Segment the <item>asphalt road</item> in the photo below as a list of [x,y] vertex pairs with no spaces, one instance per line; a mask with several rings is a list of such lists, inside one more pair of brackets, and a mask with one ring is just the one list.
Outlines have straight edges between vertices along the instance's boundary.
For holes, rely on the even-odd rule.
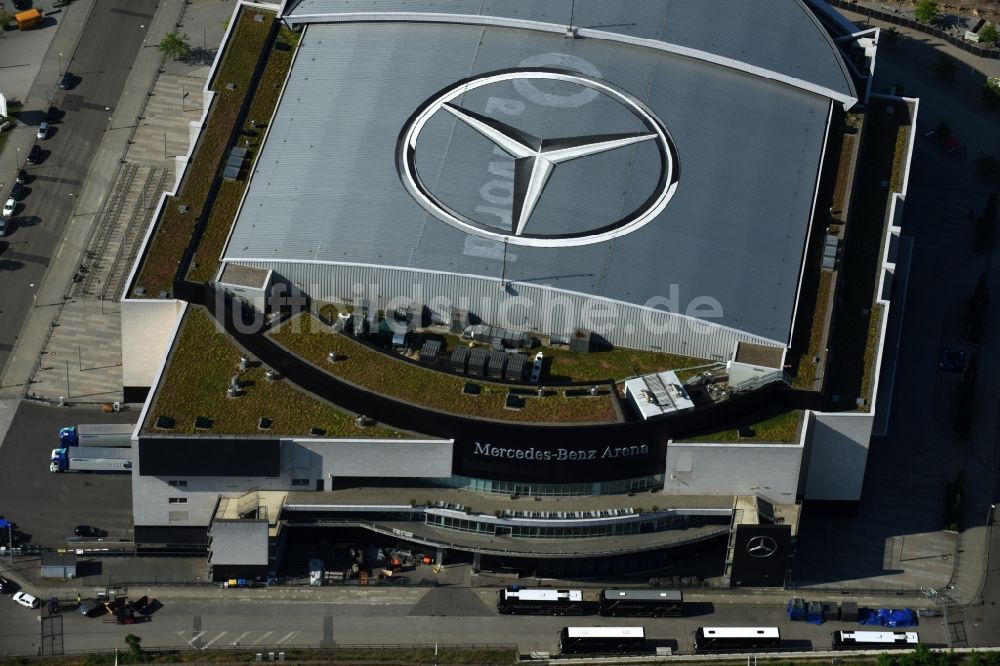
[[[17,208],[7,236],[0,241],[0,371],[5,366],[31,307],[55,307],[49,303],[35,303],[35,296],[47,267],[59,258],[52,255],[71,218],[86,175],[109,123],[109,110],[114,110],[156,7],[155,0],[109,0],[97,3],[74,55],[63,57],[63,67],[77,76],[77,85],[69,91],[58,91],[57,81],[35,83],[51,88],[54,101],[65,112],[60,122],[54,125],[48,139],[39,142],[43,149],[43,162],[26,167],[30,177],[26,185],[26,196]],[[44,106],[33,119],[27,110],[18,115],[25,124],[36,125],[45,111]],[[83,214],[95,211],[78,211]]]
[[[48,471],[48,460],[51,449],[56,447],[58,428],[76,423],[112,423],[135,422],[138,412],[107,414],[93,411],[63,409],[22,401],[0,449],[0,514],[18,523],[19,530],[30,536],[31,543],[49,547],[66,546],[65,537],[71,535],[76,524],[90,524],[109,531],[109,536],[127,536],[131,528],[131,476],[127,474],[52,473]],[[7,534],[0,536],[6,545]]]
[[[74,612],[63,614],[62,647],[67,651],[124,646],[123,637],[130,632],[142,637],[144,646],[207,649],[275,650],[296,646],[477,644],[516,644],[520,651],[557,651],[557,633],[563,626],[642,626],[652,644],[690,652],[693,631],[703,625],[742,626],[780,626],[785,647],[804,650],[829,648],[832,630],[856,628],[856,624],[833,622],[818,626],[786,621],[782,606],[747,603],[702,605],[701,611],[714,610],[712,614],[693,615],[683,618],[634,618],[498,616],[494,609],[495,591],[445,587],[428,590],[295,589],[248,591],[211,589],[198,596],[159,597],[163,605],[146,624],[118,627],[99,618],[89,619]],[[38,614],[0,599],[0,621],[6,629],[0,635],[0,652],[34,652],[40,641]],[[943,643],[943,631],[939,622],[932,621],[917,628],[923,642]],[[271,603],[258,604],[256,591],[267,595]]]

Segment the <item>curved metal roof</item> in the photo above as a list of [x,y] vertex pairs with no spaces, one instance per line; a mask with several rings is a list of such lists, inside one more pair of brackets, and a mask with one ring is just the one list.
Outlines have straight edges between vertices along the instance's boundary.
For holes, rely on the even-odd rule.
[[793,84],[802,83],[851,107],[857,95],[846,66],[830,36],[802,0],[643,0],[287,0],[283,14],[290,23],[364,20],[480,22],[493,25],[504,20],[520,27],[553,27],[561,32],[570,24],[583,36],[634,41],[647,40],[676,48],[691,55],[731,61],[732,66],[758,68],[766,77],[773,73]]
[[[223,258],[229,261],[292,261],[384,266],[528,283],[645,306],[655,299],[679,300],[681,307],[705,296],[719,301],[723,315],[713,322],[773,341],[788,341],[831,100],[801,89],[676,54],[604,40],[574,39],[529,29],[447,23],[335,22],[308,26]],[[571,69],[623,92],[662,122],[676,151],[679,179],[669,202],[644,226],[573,247],[501,241],[448,223],[428,211],[402,182],[398,142],[420,109],[463,80],[546,65]],[[516,160],[468,120],[479,117],[525,136],[560,139],[648,132],[642,119],[613,98],[572,83],[509,80],[471,89],[450,101],[465,111],[430,113],[416,141],[412,161],[427,189],[455,211],[507,234],[519,185]],[[555,165],[528,221],[528,232],[552,237],[600,228],[641,207],[662,180],[663,155],[655,141],[645,141]],[[536,178],[538,169],[520,171]]]

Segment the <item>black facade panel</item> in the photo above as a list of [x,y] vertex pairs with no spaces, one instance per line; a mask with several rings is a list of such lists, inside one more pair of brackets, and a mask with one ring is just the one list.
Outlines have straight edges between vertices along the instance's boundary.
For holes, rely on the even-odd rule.
[[179,527],[165,526],[144,526],[136,525],[134,529],[135,541],[138,546],[154,546],[163,545],[208,547],[208,527],[190,526]]
[[605,481],[633,478],[662,473],[665,468],[666,438],[652,436],[634,440],[595,442],[569,437],[554,429],[551,437],[543,441],[523,441],[494,443],[466,438],[456,438],[453,457],[453,474],[497,480],[556,483],[571,483]]
[[227,476],[250,477],[277,477],[280,473],[280,445],[278,439],[251,439],[196,437],[139,437],[139,475],[162,476]]
[[145,402],[151,388],[147,386],[123,386],[123,399],[125,403],[141,403]]
[[791,527],[787,525],[738,525],[736,532],[735,548],[733,557],[732,582],[733,586],[776,587],[783,586],[791,552]]

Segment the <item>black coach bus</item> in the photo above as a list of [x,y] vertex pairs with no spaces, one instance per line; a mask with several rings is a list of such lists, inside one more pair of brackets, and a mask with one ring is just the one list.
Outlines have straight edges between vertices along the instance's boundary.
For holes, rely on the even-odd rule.
[[684,612],[683,593],[679,590],[633,590],[607,589],[600,593],[600,615],[605,616],[681,617]]
[[832,649],[874,649],[897,648],[913,648],[919,644],[919,637],[917,632],[889,631],[835,631],[832,635]]
[[777,648],[782,644],[778,627],[699,627],[695,633],[694,648],[696,652],[719,652],[742,651]]
[[501,614],[537,614],[566,615],[582,615],[584,610],[582,591],[578,590],[560,590],[533,588],[529,589],[521,588],[517,589],[506,588],[498,591],[497,611]]
[[566,627],[561,630],[559,646],[562,654],[598,653],[607,654],[636,653],[644,651],[645,645],[644,629],[640,627]]

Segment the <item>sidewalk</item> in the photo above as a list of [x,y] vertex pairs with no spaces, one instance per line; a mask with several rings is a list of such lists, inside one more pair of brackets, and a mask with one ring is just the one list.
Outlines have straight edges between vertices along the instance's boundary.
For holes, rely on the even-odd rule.
[[[51,265],[37,297],[38,306],[31,312],[0,382],[0,398],[15,398],[27,395],[56,402],[69,391],[68,399],[91,403],[121,400],[120,329],[116,292],[137,248],[163,184],[173,187],[175,156],[187,153],[188,123],[201,115],[201,92],[208,69],[204,62],[189,63],[162,62],[156,45],[166,33],[177,30],[177,20],[184,8],[181,31],[188,35],[193,47],[209,62],[219,44],[234,6],[223,0],[198,0],[185,8],[185,0],[163,0],[150,25],[146,48],[140,50],[85,184],[76,208],[78,214],[55,254],[69,252],[69,259]],[[104,271],[92,281],[96,288],[85,294],[70,281],[78,265],[87,263],[92,271]],[[130,207],[115,213],[115,219],[102,219],[117,187]],[[122,166],[128,163],[143,165],[143,180],[124,182]],[[88,248],[94,256],[85,262],[81,257]]]

